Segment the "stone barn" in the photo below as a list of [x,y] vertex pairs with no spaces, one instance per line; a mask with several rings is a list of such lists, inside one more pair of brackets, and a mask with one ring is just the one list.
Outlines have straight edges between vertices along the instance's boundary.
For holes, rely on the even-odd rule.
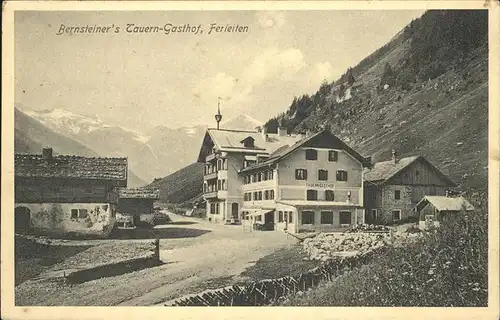
[[422,156],[416,156],[401,158],[398,157],[396,151],[393,150],[391,160],[375,163],[372,168],[366,169],[364,173],[364,189],[365,223],[370,224],[390,224],[410,218],[415,218],[412,210],[415,206],[424,196],[431,195],[444,196],[449,189],[456,187],[455,183],[435,166]]
[[159,189],[147,188],[121,188],[119,192],[118,215],[117,219],[120,224],[124,223],[133,226],[139,225],[141,221],[152,222],[154,215],[154,202],[159,199]]
[[30,230],[49,235],[60,235],[67,234],[107,236],[115,225],[118,200],[118,188],[127,186],[127,170],[128,166],[126,158],[105,158],[59,155],[53,155],[52,148],[44,148],[41,154],[15,154],[15,227],[18,232],[22,232]]

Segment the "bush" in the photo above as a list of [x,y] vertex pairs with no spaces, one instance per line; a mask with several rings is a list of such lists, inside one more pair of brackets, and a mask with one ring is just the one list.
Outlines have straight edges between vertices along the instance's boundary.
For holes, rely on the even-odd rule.
[[374,258],[371,264],[348,273],[301,297],[291,296],[286,305],[342,306],[401,306],[470,307],[487,306],[487,292],[488,272],[487,213],[483,211],[456,214],[456,219],[443,223],[439,229],[423,233],[424,237],[412,246],[389,248]]

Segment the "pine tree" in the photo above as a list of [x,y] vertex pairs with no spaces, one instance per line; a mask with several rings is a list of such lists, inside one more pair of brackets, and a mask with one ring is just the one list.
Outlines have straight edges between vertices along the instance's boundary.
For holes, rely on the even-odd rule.
[[355,79],[353,75],[352,68],[349,68],[347,71],[347,81],[349,86],[353,84],[355,81]]

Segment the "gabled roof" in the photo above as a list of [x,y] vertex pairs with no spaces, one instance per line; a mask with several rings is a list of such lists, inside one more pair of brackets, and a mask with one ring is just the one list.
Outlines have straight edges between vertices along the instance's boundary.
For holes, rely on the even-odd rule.
[[[210,128],[206,132],[198,158],[198,162],[204,162],[207,150],[203,147],[211,141],[219,151],[234,152],[238,152],[250,154],[269,154],[281,147],[293,144],[302,137],[295,135],[289,135],[281,136],[277,134],[269,133],[267,135],[267,140],[262,132],[243,130],[215,129]],[[254,139],[254,147],[245,147],[243,141],[251,138]]]
[[425,163],[435,170],[438,175],[439,175],[451,185],[449,186],[457,186],[454,182],[426,159],[421,156],[412,156],[399,159],[395,164],[393,160],[379,162],[375,163],[371,169],[366,169],[364,173],[364,180],[378,184],[384,184],[415,162],[417,161],[421,161]]
[[424,203],[429,203],[435,207],[439,211],[459,211],[463,210],[470,211],[474,210],[474,208],[467,200],[462,197],[457,197],[435,196],[426,196],[415,206],[418,208],[422,208]]
[[245,172],[250,171],[263,167],[268,166],[277,162],[286,157],[296,150],[302,147],[310,146],[311,142],[320,137],[324,137],[327,138],[328,146],[320,146],[322,147],[326,147],[334,149],[339,149],[344,150],[360,162],[365,166],[370,166],[369,161],[347,145],[340,139],[327,130],[324,130],[305,138],[290,146],[282,148],[271,154],[270,157],[263,162],[254,165],[241,170],[241,172]]
[[46,160],[41,154],[15,154],[15,178],[51,178],[105,180],[118,182],[122,186],[126,186],[127,182],[127,158],[108,158],[88,157],[63,155],[53,156],[50,160]]
[[144,188],[121,188],[119,191],[119,197],[123,199],[152,199],[154,200],[159,199],[159,195],[160,191],[158,188],[146,188],[142,187]]
[[395,175],[399,172],[407,167],[414,162],[420,157],[416,156],[411,156],[413,157],[408,157],[400,159],[395,164],[392,160],[380,162],[375,163],[372,168],[365,171],[364,176],[365,181],[378,181],[382,180],[384,181],[389,179]]

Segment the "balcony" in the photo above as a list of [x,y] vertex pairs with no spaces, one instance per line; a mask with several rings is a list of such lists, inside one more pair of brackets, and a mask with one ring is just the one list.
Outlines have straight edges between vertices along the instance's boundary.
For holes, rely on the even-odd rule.
[[204,193],[204,198],[206,199],[217,198],[217,191],[210,191],[212,192],[208,192]]
[[216,155],[216,153],[211,153],[213,154],[208,154],[210,155],[206,156],[206,162],[208,162],[215,159]]
[[216,170],[215,172],[209,173],[205,175],[204,176],[204,180],[209,180],[218,178],[217,177],[218,173]]

